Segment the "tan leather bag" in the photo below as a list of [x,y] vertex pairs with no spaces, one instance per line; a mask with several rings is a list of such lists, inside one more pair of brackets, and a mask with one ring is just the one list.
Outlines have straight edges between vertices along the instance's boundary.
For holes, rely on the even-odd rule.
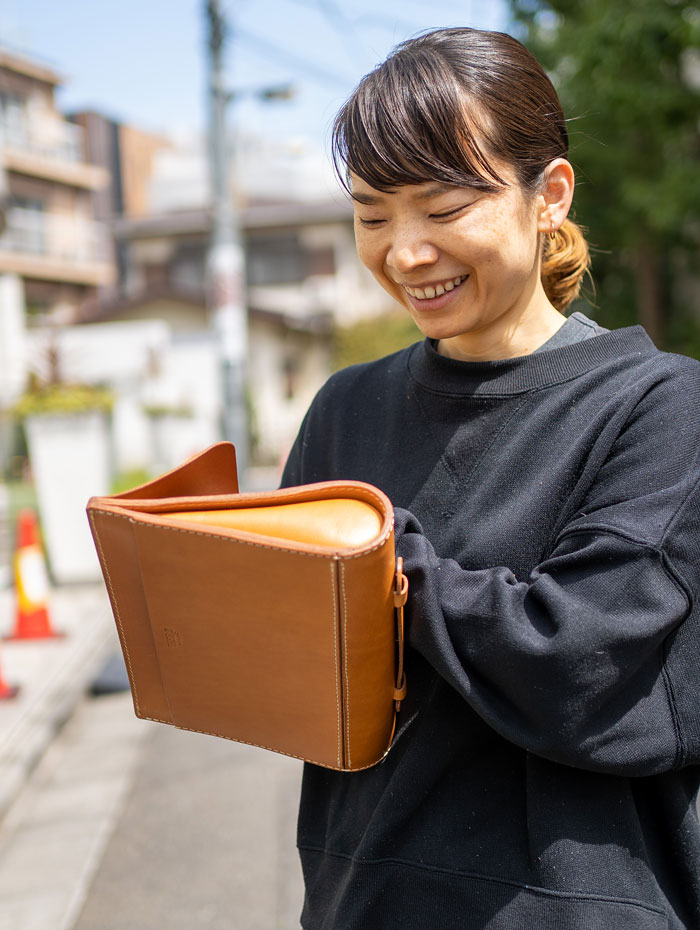
[[408,583],[395,559],[392,504],[380,490],[362,482],[328,482],[262,493],[238,493],[234,447],[220,442],[163,476],[123,494],[90,499],[87,509],[128,672],[137,716],[259,746],[337,770],[354,771],[380,762],[389,748],[405,686],[403,667],[403,611]]

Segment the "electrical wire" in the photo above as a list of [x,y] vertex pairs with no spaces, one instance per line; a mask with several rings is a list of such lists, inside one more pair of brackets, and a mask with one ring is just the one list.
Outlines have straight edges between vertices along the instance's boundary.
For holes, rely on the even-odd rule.
[[[353,22],[347,17],[342,9],[332,0],[317,0],[317,5],[327,21],[345,45],[349,36],[356,49],[365,55],[367,50]],[[346,44],[346,51],[350,52]]]
[[[355,61],[358,52],[364,57],[367,53],[366,47],[356,27],[355,22],[348,17],[338,4],[330,0],[291,0],[291,2],[309,9],[313,9],[321,13],[326,21],[338,36],[351,60]],[[348,37],[354,46],[354,50],[348,46]]]
[[256,35],[236,26],[234,30],[234,36],[242,40],[251,47],[258,50],[263,56],[276,62],[285,62],[289,66],[306,73],[310,77],[325,86],[330,82],[336,85],[346,88],[353,79],[326,70],[295,55],[287,50]]

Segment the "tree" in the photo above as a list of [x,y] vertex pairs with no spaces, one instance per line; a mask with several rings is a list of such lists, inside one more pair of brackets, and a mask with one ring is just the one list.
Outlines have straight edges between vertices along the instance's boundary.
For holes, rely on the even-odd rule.
[[406,310],[392,310],[377,317],[361,320],[353,324],[337,327],[334,332],[333,347],[333,369],[337,370],[351,365],[368,361],[393,353],[421,339],[422,335]]
[[700,279],[696,278],[700,245],[700,6],[686,0],[510,0],[511,10],[521,38],[548,71],[559,92],[567,117],[571,144],[570,157],[577,171],[576,219],[589,229],[599,322],[618,325],[639,320],[656,342],[696,354],[700,348]]

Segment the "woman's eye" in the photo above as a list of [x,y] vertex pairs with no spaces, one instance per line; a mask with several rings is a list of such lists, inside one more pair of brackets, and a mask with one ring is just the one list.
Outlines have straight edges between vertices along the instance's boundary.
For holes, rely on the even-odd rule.
[[435,219],[447,219],[451,217],[455,216],[461,213],[468,205],[465,204],[458,207],[445,212],[435,213],[430,214],[430,218]]
[[363,226],[368,227],[375,227],[384,222],[384,220],[380,219],[367,219],[359,217],[359,221]]

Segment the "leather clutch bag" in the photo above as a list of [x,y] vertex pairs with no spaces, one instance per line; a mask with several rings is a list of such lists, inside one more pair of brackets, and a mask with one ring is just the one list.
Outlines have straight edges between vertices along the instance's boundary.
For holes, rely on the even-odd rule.
[[238,493],[234,446],[218,443],[174,470],[130,491],[109,497],[90,498],[87,509],[128,672],[135,711],[139,717],[260,746],[333,769],[351,771],[375,765],[388,752],[405,687],[403,668],[403,610],[408,584],[395,557],[392,504],[380,490],[366,483],[334,481],[259,493]]

